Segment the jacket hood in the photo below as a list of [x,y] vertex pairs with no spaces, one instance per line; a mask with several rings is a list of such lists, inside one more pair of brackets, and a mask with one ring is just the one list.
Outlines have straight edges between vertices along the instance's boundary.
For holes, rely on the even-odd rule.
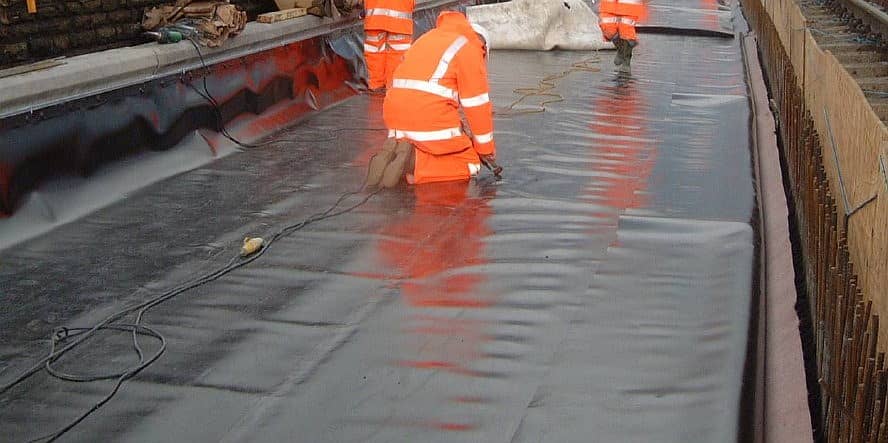
[[445,11],[440,13],[437,19],[436,28],[446,31],[457,33],[464,36],[479,46],[483,46],[484,43],[473,28],[471,24],[464,14],[456,11]]

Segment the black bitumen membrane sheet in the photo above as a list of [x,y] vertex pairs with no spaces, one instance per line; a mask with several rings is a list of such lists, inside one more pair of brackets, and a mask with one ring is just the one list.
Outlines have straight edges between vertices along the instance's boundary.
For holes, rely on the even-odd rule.
[[[143,322],[166,337],[167,351],[152,365],[122,385],[114,398],[62,437],[59,441],[206,442],[724,442],[736,440],[741,422],[741,395],[754,276],[753,181],[750,165],[749,108],[739,39],[643,34],[630,77],[613,73],[613,52],[493,52],[490,62],[492,99],[500,112],[521,96],[512,89],[535,86],[540,79],[582,62],[601,71],[577,70],[558,80],[554,90],[565,98],[538,114],[497,115],[496,136],[504,178],[498,182],[486,172],[472,182],[405,187],[377,194],[353,211],[310,225],[275,242],[260,259],[148,311]],[[0,384],[8,383],[49,351],[47,338],[54,326],[91,326],[122,307],[131,306],[231,261],[245,236],[263,236],[328,208],[344,193],[361,187],[366,160],[382,143],[381,98],[358,95],[291,128],[285,136],[303,140],[238,153],[153,185],[85,217],[1,253]],[[108,395],[115,382],[71,383],[40,373],[0,395],[1,441],[27,441],[61,428]],[[105,332],[61,358],[54,367],[71,373],[97,374],[124,369],[136,361],[129,334]],[[529,97],[514,109],[529,110],[545,97]],[[139,338],[147,355],[157,349],[156,340]],[[341,208],[361,202],[361,195],[347,197]]]

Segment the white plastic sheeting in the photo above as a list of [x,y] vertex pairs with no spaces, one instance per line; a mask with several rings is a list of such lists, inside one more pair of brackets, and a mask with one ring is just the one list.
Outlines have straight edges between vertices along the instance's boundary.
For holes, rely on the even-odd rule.
[[491,39],[490,49],[551,50],[555,49],[568,50],[586,50],[613,49],[613,45],[605,41],[599,26],[599,18],[584,0],[514,0],[504,3],[467,7],[467,15],[472,22],[482,25],[489,31]]

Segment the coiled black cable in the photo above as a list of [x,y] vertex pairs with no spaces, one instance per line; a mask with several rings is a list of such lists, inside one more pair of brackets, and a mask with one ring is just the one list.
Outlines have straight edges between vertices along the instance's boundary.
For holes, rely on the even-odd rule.
[[[346,199],[362,192],[356,191],[344,193],[327,209],[295,224],[287,225],[274,232],[257,252],[247,257],[235,256],[226,265],[132,307],[123,309],[111,315],[101,322],[90,328],[60,328],[54,331],[49,354],[14,380],[0,389],[1,395],[43,369],[53,376],[65,380],[75,382],[89,382],[102,380],[117,379],[113,388],[104,398],[67,425],[54,432],[35,439],[30,442],[54,441],[70,430],[107,403],[115,396],[125,381],[133,377],[156,361],[166,351],[166,340],[159,332],[143,324],[145,314],[153,308],[183,293],[216,280],[229,273],[255,261],[265,254],[276,241],[311,224],[351,212],[365,204],[382,190],[381,188],[363,196],[357,203],[342,209],[336,210]],[[105,330],[131,332],[133,347],[139,357],[139,363],[121,372],[88,376],[82,376],[63,373],[53,368],[52,364],[57,361],[65,354],[86,341],[100,331]],[[138,339],[140,335],[152,337],[160,343],[159,348],[147,359]],[[134,312],[137,316],[132,323],[116,323]],[[60,348],[57,347],[69,338],[74,340]]]

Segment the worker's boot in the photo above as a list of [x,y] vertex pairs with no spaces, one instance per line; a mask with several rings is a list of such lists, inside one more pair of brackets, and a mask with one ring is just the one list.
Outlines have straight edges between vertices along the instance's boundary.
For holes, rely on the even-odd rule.
[[616,55],[614,59],[614,64],[617,66],[621,66],[624,61],[624,54],[623,43],[626,42],[618,37],[615,37],[612,42],[616,48]]
[[395,151],[395,156],[385,169],[382,180],[381,186],[387,188],[391,188],[397,185],[402,179],[409,168],[412,169],[414,161],[414,148],[411,143],[404,141],[400,141],[396,144]]
[[619,67],[619,72],[627,74],[631,73],[631,61],[633,54],[633,50],[636,45],[637,47],[637,41],[631,40],[623,40],[624,44],[624,48],[623,64]]
[[386,169],[395,157],[395,148],[397,143],[395,138],[390,138],[385,141],[381,150],[370,159],[367,177],[365,183],[365,187],[372,188],[379,186],[383,179]]

